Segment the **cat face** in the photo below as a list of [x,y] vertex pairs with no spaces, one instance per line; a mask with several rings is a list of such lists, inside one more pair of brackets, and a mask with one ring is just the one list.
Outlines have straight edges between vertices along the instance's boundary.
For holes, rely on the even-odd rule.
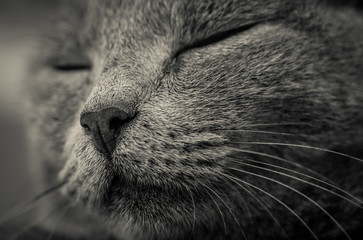
[[[355,159],[328,151],[351,153],[347,148],[356,149],[362,141],[362,70],[358,67],[362,59],[362,19],[352,9],[337,10],[332,7],[311,2],[271,1],[182,1],[173,3],[161,1],[108,1],[62,5],[52,19],[52,29],[39,40],[40,51],[34,63],[31,79],[27,81],[32,164],[42,169],[39,186],[43,187],[62,182],[58,200],[49,203],[49,208],[72,206],[73,215],[81,215],[74,225],[85,225],[89,218],[81,216],[89,211],[95,220],[91,228],[106,229],[117,237],[137,239],[214,238],[240,239],[244,236],[258,238],[299,236],[303,238],[345,236],[343,229],[354,231],[358,226],[353,224],[362,220],[361,202],[335,186],[343,185],[345,190],[362,198],[361,175],[362,165]],[[339,209],[337,214],[326,212],[324,207]],[[326,178],[338,183],[333,185]]]

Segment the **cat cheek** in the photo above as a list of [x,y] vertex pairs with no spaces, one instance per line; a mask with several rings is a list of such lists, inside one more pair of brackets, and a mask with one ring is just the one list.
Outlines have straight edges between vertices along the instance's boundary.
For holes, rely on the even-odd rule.
[[68,130],[66,135],[67,137],[64,146],[62,155],[64,160],[65,158],[67,161],[70,157],[75,147],[77,142],[81,141],[84,136],[83,137],[82,128],[78,125],[80,124],[75,124],[69,129]]
[[106,168],[108,160],[94,148],[94,147],[89,136],[85,135],[80,127],[75,126],[70,129],[71,133],[67,139],[62,157],[66,160],[63,168],[60,172],[58,177],[60,181],[66,181],[65,185],[62,190],[62,193],[76,202],[81,202],[86,205],[91,204],[89,205],[99,204],[109,181],[109,170]]

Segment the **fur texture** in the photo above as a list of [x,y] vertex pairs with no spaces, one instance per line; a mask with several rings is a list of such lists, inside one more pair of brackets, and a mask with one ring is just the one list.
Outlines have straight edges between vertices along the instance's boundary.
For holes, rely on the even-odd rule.
[[[25,81],[32,167],[41,172],[38,185],[41,190],[60,181],[66,181],[56,200],[44,205],[43,211],[73,205],[67,217],[62,218],[58,233],[75,238],[92,238],[96,233],[108,233],[119,239],[271,239],[314,239],[314,234],[320,239],[346,239],[343,229],[354,239],[361,237],[363,220],[362,203],[331,186],[338,186],[358,198],[363,199],[363,161],[326,151],[298,146],[303,145],[339,152],[362,158],[363,130],[363,67],[363,18],[359,9],[350,5],[337,7],[321,1],[262,1],[256,0],[232,1],[128,1],[106,0],[100,1],[61,3],[44,26],[39,46],[29,78]],[[96,150],[94,141],[79,124],[80,112],[96,112],[106,107],[118,107],[134,118],[125,124],[111,159]],[[86,64],[90,67],[79,71],[64,71],[63,65]],[[45,228],[52,228],[52,219]]]

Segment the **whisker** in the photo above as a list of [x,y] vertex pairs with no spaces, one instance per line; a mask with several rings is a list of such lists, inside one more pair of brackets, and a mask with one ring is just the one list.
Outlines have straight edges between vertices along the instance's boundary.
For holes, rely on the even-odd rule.
[[53,229],[52,230],[49,234],[47,238],[47,240],[51,240],[54,234],[59,223],[64,217],[69,210],[70,210],[71,206],[71,204],[69,204],[61,214],[58,219],[58,220],[55,224]]
[[351,200],[352,199],[347,198],[340,194],[334,192],[326,188],[316,184],[312,183],[300,178],[284,173],[280,172],[270,169],[262,167],[255,165],[242,162],[237,162],[239,161],[231,160],[234,162],[255,168],[260,169],[265,171],[274,173],[287,177],[291,178],[304,183],[320,189],[325,191],[342,198],[343,199],[349,202],[358,207],[363,209],[363,207]]
[[363,159],[358,158],[350,155],[335,151],[327,149],[311,146],[306,145],[294,144],[283,143],[277,142],[278,143],[270,142],[234,142],[232,143],[244,144],[263,145],[270,145],[281,146],[285,146],[294,147],[303,148],[321,151],[338,155],[353,159],[363,163]]
[[213,197],[209,192],[210,191],[206,191],[208,195],[209,195],[216,206],[221,216],[224,228],[224,234],[226,237],[227,233],[226,223],[224,217],[224,216],[220,208],[217,203]]
[[340,224],[336,221],[334,217],[333,217],[323,208],[315,201],[306,195],[292,187],[279,181],[273,179],[259,174],[257,174],[240,169],[229,167],[228,166],[229,169],[240,172],[255,176],[261,178],[274,182],[291,190],[303,197],[312,203],[328,216],[337,226],[344,234],[347,238],[347,239],[351,240],[350,236],[348,234]]
[[265,153],[248,150],[244,149],[240,149],[232,147],[228,147],[226,148],[233,150],[231,151],[236,151],[246,153],[262,156],[266,157],[283,162],[305,170],[327,181],[331,181],[329,179],[317,172],[309,168],[298,163],[293,162],[286,159],[269,154]]
[[308,123],[294,122],[284,122],[282,123],[266,123],[250,124],[244,124],[240,126],[245,127],[250,127],[267,126],[278,126],[295,125],[305,125],[310,126],[312,125]]
[[280,200],[271,194],[260,188],[252,184],[240,179],[234,177],[228,174],[220,173],[218,173],[230,179],[234,179],[236,181],[240,182],[249,186],[263,193],[271,198],[280,204],[284,207],[296,217],[306,228],[311,234],[314,238],[314,239],[319,240],[319,239],[316,235],[304,220],[292,209]]
[[196,208],[195,203],[192,192],[190,191],[188,191],[190,195],[192,201],[193,207],[193,224],[192,226],[191,235],[193,234],[196,222]]
[[233,132],[244,132],[253,133],[270,134],[276,135],[291,136],[296,136],[297,134],[288,133],[282,132],[264,131],[256,130],[244,130],[246,129],[241,130],[225,129],[213,129],[214,132],[214,130],[216,131]]
[[0,44],[3,44],[15,41],[16,40],[24,40],[24,38],[35,36],[36,36],[38,35],[30,34],[20,34],[18,35],[13,36],[6,38],[4,38],[0,39]]
[[271,211],[266,207],[267,203],[261,199],[260,199],[252,192],[250,192],[254,190],[252,189],[246,189],[248,188],[241,185],[241,184],[230,178],[226,176],[229,179],[234,182],[245,191],[255,199],[265,210],[275,222],[282,230],[285,234],[286,236],[286,233],[281,224],[275,217]]
[[39,194],[33,197],[33,198],[26,202],[20,204],[13,208],[14,209],[9,210],[9,213],[4,216],[0,219],[0,226],[18,216],[36,207],[34,204],[57,190],[67,182],[65,181],[51,187]]
[[240,230],[244,237],[244,239],[247,239],[243,230],[238,220],[230,208],[226,203],[214,190],[210,188],[205,184],[201,182],[198,182],[208,189],[219,198],[222,203],[223,203],[230,213],[236,222],[239,227]]
[[42,221],[46,219],[56,212],[58,211],[58,209],[54,209],[48,213],[47,214],[36,219],[28,224],[18,231],[7,238],[6,240],[14,240],[21,236],[24,233],[29,230],[33,227],[40,223]]
[[[308,178],[319,182],[324,184],[335,189],[336,190],[338,190],[352,198],[360,204],[363,204],[363,201],[350,193],[335,185],[329,183],[320,179],[313,177],[313,176],[302,173],[283,167],[273,164],[261,162],[259,161],[248,159],[243,159],[243,160],[257,163],[263,165],[265,165],[280,169],[300,175]],[[358,205],[358,207],[363,208],[362,206]]]

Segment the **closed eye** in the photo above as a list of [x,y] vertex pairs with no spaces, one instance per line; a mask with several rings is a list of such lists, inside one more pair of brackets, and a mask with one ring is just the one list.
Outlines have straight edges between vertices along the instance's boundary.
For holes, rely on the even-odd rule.
[[83,56],[76,56],[72,55],[74,56],[63,56],[54,58],[50,60],[50,64],[53,69],[57,71],[65,72],[82,71],[88,71],[92,69],[92,65],[89,59]]
[[219,32],[201,40],[199,40],[191,44],[184,47],[175,53],[174,57],[178,57],[183,52],[198,48],[201,48],[209,45],[215,43],[222,41],[233,36],[237,35],[250,29],[260,23],[250,23],[252,24],[247,24],[236,28],[230,29],[225,31]]
[[53,65],[53,68],[58,71],[63,71],[67,72],[74,71],[80,71],[91,70],[92,67],[88,64],[87,64],[69,63],[67,64],[63,64]]

